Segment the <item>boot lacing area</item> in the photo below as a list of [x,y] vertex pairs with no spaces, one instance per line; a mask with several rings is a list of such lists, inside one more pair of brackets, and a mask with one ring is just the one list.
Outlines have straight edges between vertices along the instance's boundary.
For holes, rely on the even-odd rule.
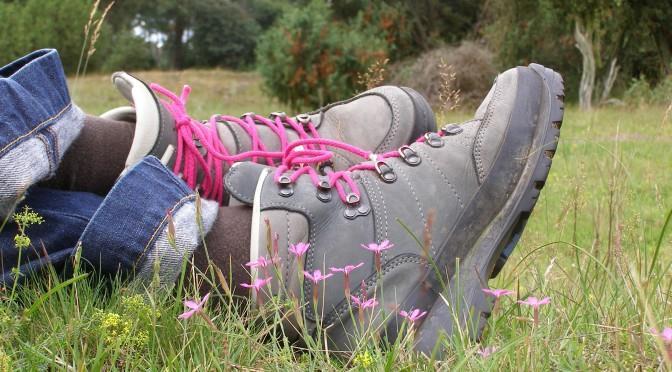
[[[170,113],[175,121],[177,136],[177,149],[173,172],[180,175],[191,189],[198,189],[205,199],[217,200],[221,204],[224,196],[223,177],[223,162],[231,166],[236,162],[248,160],[274,166],[281,163],[284,157],[299,146],[290,146],[286,130],[290,129],[296,132],[300,141],[320,139],[319,134],[307,114],[299,115],[296,120],[282,113],[273,113],[269,118],[252,113],[245,114],[240,118],[227,115],[213,115],[206,121],[200,122],[187,115],[186,105],[192,88],[188,85],[184,86],[180,96],[153,82],[149,88],[168,99],[161,99],[162,103]],[[217,122],[226,122],[239,126],[251,139],[251,150],[235,154],[230,154],[220,139],[217,129]],[[270,128],[280,141],[280,151],[269,151],[263,141],[258,131],[257,124],[262,124]],[[325,145],[317,142],[303,144],[301,151],[313,155],[327,151]]]
[[[361,198],[361,193],[356,183],[353,179],[353,172],[360,171],[376,171],[384,182],[389,183],[395,182],[397,178],[393,168],[384,161],[390,158],[400,158],[407,164],[413,167],[421,163],[420,155],[408,145],[402,146],[398,150],[379,154],[374,153],[343,142],[322,138],[294,140],[286,149],[281,164],[277,168],[274,174],[274,181],[280,185],[280,193],[283,197],[292,195],[291,186],[300,176],[307,174],[313,183],[320,191],[327,192],[334,186],[342,202],[352,206],[358,204]],[[334,155],[332,151],[325,149],[313,149],[315,145],[344,150],[365,160],[343,171],[333,171],[329,165]],[[447,124],[437,132],[429,132],[417,139],[416,142],[425,143],[432,147],[443,147],[443,137],[461,133],[464,128],[454,124]],[[318,174],[319,169],[323,175]],[[347,192],[345,186],[350,190]]]

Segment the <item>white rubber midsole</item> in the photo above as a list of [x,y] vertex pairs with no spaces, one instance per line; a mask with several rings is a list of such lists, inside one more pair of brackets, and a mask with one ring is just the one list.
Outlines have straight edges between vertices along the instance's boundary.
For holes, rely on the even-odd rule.
[[[264,182],[271,168],[265,168],[260,174],[256,185],[253,202],[250,248],[250,261],[256,261],[259,257],[259,253],[261,221],[261,210],[260,203],[261,194]],[[250,268],[251,282],[252,284],[258,277],[258,268]],[[251,291],[252,300],[252,304],[256,304],[256,291]]]

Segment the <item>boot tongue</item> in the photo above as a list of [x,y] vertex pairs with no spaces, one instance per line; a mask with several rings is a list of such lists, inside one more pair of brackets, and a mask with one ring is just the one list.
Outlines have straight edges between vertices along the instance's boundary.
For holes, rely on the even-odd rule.
[[112,75],[112,83],[120,93],[134,107],[122,107],[109,111],[101,116],[108,118],[122,120],[134,116],[136,125],[133,142],[126,161],[126,167],[131,166],[146,156],[151,155],[158,157],[165,164],[169,163],[174,152],[176,142],[175,125],[174,120],[169,113],[146,83],[125,72],[117,72]]
[[224,186],[232,198],[245,205],[253,205],[260,178],[265,177],[268,171],[269,167],[264,165],[250,162],[240,162],[234,164],[227,173],[224,178]]

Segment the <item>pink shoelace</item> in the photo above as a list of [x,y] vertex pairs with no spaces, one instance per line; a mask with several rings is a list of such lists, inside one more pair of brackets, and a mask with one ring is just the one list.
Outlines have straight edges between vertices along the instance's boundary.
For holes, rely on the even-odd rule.
[[[303,150],[296,150],[297,146],[289,145],[285,124],[297,133],[300,141],[318,140],[319,135],[312,122],[300,123],[285,115],[276,115],[272,118],[254,114],[247,114],[240,118],[227,115],[212,115],[208,121],[200,122],[187,115],[186,106],[191,89],[189,85],[184,86],[180,96],[161,86],[153,83],[149,88],[169,99],[161,101],[174,118],[177,132],[177,147],[175,164],[173,168],[174,173],[180,174],[190,188],[194,189],[198,188],[204,198],[217,200],[221,205],[223,198],[223,163],[231,164],[245,160],[259,162],[259,158],[263,159],[267,165],[277,165],[288,153],[291,160],[297,160],[296,152],[302,153],[298,160],[309,160],[323,156],[327,151],[325,145],[319,142],[305,142]],[[217,130],[217,121],[237,124],[251,138],[252,150],[231,155],[222,143]],[[269,151],[260,136],[257,127],[258,123],[265,125],[280,139],[280,151]],[[205,151],[200,150],[193,140],[198,140]],[[202,176],[199,185],[199,169]]]
[[[316,170],[319,163],[328,162],[333,156],[333,152],[325,149],[315,150],[301,150],[296,148],[318,145],[325,147],[337,148],[353,154],[366,160],[354,165],[343,171],[326,171],[328,187],[335,187],[340,198],[344,203],[349,204],[360,201],[361,194],[356,182],[352,179],[352,173],[356,171],[375,171],[380,172],[381,166],[386,166],[385,159],[402,157],[402,149],[409,147],[404,145],[400,150],[377,154],[343,142],[322,138],[295,140],[288,146],[282,159],[282,163],[278,166],[274,174],[274,181],[279,184],[287,171],[293,171],[287,177],[289,182],[295,182],[300,176],[307,174],[315,186],[319,187],[321,183],[320,177]],[[426,136],[422,136],[415,142],[426,142]],[[347,193],[343,184],[347,185],[350,190]],[[356,198],[351,201],[353,194]]]

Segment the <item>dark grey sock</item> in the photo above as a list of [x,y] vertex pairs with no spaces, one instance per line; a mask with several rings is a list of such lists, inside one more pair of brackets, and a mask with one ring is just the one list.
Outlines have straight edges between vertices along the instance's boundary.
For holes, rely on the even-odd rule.
[[[207,249],[201,245],[194,253],[193,260],[194,266],[204,273],[208,268],[208,257],[212,264],[220,269],[234,293],[240,295],[248,295],[248,290],[240,286],[241,283],[250,283],[250,276],[245,265],[249,261],[252,215],[252,208],[245,206],[236,206],[234,207],[220,207],[214,224],[205,239]],[[206,284],[199,289],[203,293],[208,292],[211,288]]]
[[126,159],[130,150],[134,135],[134,123],[104,119],[93,116],[87,116],[80,134],[64,155],[60,165],[54,177],[42,183],[42,186],[64,190],[92,192],[101,195],[107,194],[124,168]]

